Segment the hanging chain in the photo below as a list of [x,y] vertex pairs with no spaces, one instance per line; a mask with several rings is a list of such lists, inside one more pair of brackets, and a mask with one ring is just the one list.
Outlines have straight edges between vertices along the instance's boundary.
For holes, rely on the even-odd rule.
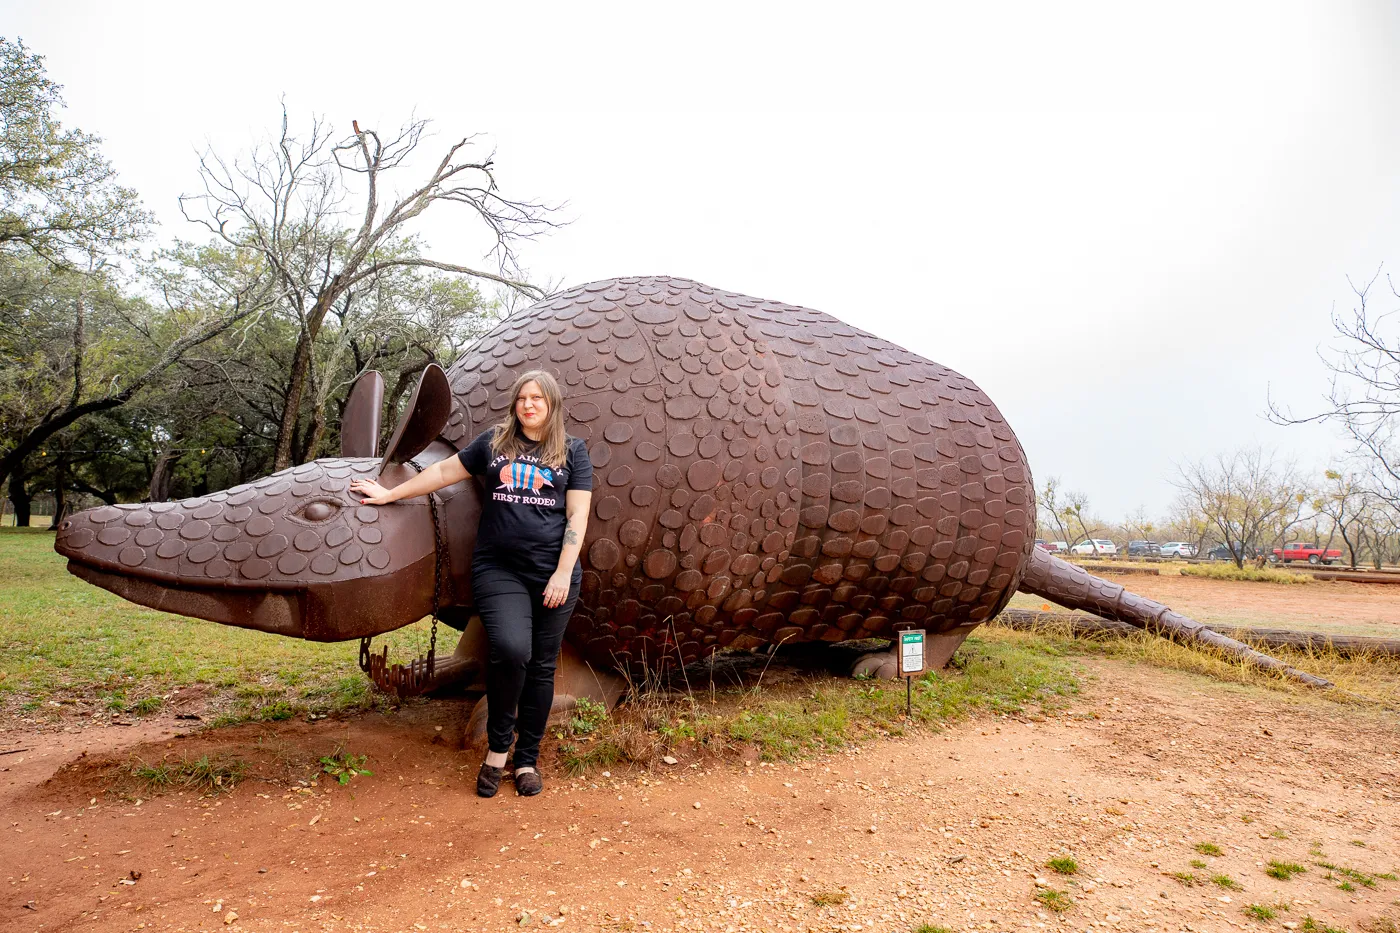
[[[361,637],[359,649],[359,667],[382,689],[402,696],[418,693],[426,688],[435,670],[437,634],[445,573],[443,566],[447,550],[439,511],[440,501],[435,493],[427,493],[434,533],[434,586],[430,646],[426,659],[415,659],[408,665],[397,664],[389,665],[387,644],[377,656],[371,650],[372,636]],[[425,468],[414,459],[407,462],[421,474]]]

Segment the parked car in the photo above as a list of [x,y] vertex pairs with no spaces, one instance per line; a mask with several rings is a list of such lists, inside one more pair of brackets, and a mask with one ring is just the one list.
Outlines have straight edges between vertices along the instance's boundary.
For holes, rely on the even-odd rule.
[[1164,557],[1173,557],[1188,558],[1195,557],[1197,553],[1197,548],[1193,545],[1187,542],[1168,542],[1160,546],[1160,554]]
[[[1235,552],[1228,546],[1224,544],[1218,544],[1206,552],[1206,558],[1210,560],[1235,560]],[[1234,545],[1243,552],[1243,560],[1252,560],[1258,557],[1260,552],[1257,548],[1250,546]]]
[[1158,543],[1153,541],[1139,540],[1128,541],[1127,552],[1128,557],[1141,556],[1155,557],[1160,555],[1160,547]]
[[1065,553],[1068,549],[1067,543],[1060,541],[1047,541],[1043,539],[1037,539],[1035,543],[1036,547],[1049,553]]
[[1323,564],[1330,565],[1342,558],[1342,553],[1340,549],[1325,549],[1320,547],[1315,543],[1292,542],[1281,547],[1273,549],[1271,560],[1275,562],[1290,563],[1294,561],[1306,561],[1311,564]]
[[1093,555],[1100,556],[1117,556],[1117,547],[1111,540],[1103,539],[1089,539],[1074,546],[1071,550],[1073,554],[1081,556]]

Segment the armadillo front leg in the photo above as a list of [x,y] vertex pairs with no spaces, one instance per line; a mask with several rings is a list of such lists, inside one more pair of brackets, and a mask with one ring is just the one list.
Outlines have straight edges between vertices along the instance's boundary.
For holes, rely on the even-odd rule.
[[1254,667],[1276,673],[1303,684],[1314,687],[1334,687],[1331,682],[1299,670],[1210,629],[1196,621],[1173,611],[1164,605],[1130,592],[1120,585],[1093,576],[1080,567],[1052,556],[1036,547],[1032,553],[1019,589],[1051,600],[1067,608],[1084,610],[1106,618],[1124,622],[1155,634],[1219,651]]
[[382,690],[402,698],[421,695],[451,686],[468,688],[482,676],[485,664],[485,633],[479,621],[474,616],[452,655],[435,659],[430,673],[427,666],[427,659],[420,657],[406,665],[390,664],[386,645],[380,654],[371,654],[368,660],[367,672],[374,683]]

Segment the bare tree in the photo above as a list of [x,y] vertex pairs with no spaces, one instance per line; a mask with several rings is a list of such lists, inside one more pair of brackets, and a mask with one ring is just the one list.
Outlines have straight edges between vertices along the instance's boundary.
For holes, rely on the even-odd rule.
[[1242,567],[1245,554],[1252,548],[1262,548],[1285,536],[1288,530],[1302,519],[1309,500],[1306,487],[1292,464],[1280,463],[1257,447],[1178,466],[1181,510],[1199,517],[1219,535],[1232,554],[1237,565]]
[[[1093,540],[1092,535],[1100,529],[1099,522],[1087,514],[1088,500],[1084,493],[1075,491],[1063,492],[1058,477],[1049,477],[1037,495],[1038,513],[1049,518],[1060,537],[1071,548],[1082,541]],[[1082,533],[1075,535],[1068,530],[1077,523]],[[1093,552],[1097,553],[1098,548],[1095,544]]]
[[1123,524],[1123,530],[1129,537],[1144,540],[1150,540],[1159,526],[1149,517],[1145,506],[1141,505],[1126,517]]
[[[1269,418],[1279,424],[1330,422],[1340,425],[1353,444],[1353,453],[1368,464],[1367,482],[1372,492],[1388,501],[1392,508],[1400,508],[1400,408],[1400,330],[1395,327],[1400,308],[1379,312],[1373,310],[1375,286],[1381,275],[1380,269],[1362,286],[1348,278],[1356,303],[1349,313],[1332,312],[1332,324],[1341,343],[1318,352],[1331,377],[1323,409],[1315,414],[1299,417],[1270,398]],[[1394,282],[1387,274],[1385,282],[1392,297],[1400,297]]]
[[[490,281],[538,299],[544,292],[520,279],[516,245],[553,225],[544,204],[507,198],[497,189],[493,156],[473,157],[474,137],[467,137],[450,146],[425,179],[390,200],[384,194],[389,175],[401,168],[422,143],[429,121],[415,119],[387,138],[354,122],[352,134],[336,143],[330,125],[314,119],[305,138],[292,135],[284,104],[279,137],[270,143],[256,146],[248,156],[229,162],[209,150],[201,158],[202,193],[180,199],[186,218],[202,225],[226,244],[268,266],[281,282],[299,333],[280,415],[273,468],[291,466],[316,341],[328,314],[352,289],[369,287],[378,276],[406,267],[432,269]],[[407,225],[438,202],[462,205],[484,225],[492,244],[486,255],[493,268],[478,268],[432,259],[402,247]],[[362,205],[352,212],[349,206],[358,189]]]
[[[1313,507],[1316,513],[1330,519],[1333,533],[1339,534],[1347,548],[1350,567],[1356,568],[1362,556],[1366,538],[1368,513],[1371,507],[1370,496],[1362,478],[1353,472],[1328,469],[1325,473],[1325,485],[1319,496],[1314,500]],[[1331,543],[1331,534],[1325,548]]]

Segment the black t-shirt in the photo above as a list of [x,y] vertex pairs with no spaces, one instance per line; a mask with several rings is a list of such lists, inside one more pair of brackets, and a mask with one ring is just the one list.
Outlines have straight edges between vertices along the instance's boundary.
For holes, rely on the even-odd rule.
[[[592,487],[593,469],[586,446],[580,438],[567,438],[567,459],[560,469],[547,468],[532,454],[538,445],[519,435],[526,442],[525,452],[513,460],[491,452],[492,429],[487,429],[457,454],[460,461],[471,475],[484,478],[486,489],[474,556],[501,562],[520,572],[545,580],[557,569],[566,523],[566,492],[570,490],[589,491]],[[574,578],[580,577],[582,565],[575,563]]]

